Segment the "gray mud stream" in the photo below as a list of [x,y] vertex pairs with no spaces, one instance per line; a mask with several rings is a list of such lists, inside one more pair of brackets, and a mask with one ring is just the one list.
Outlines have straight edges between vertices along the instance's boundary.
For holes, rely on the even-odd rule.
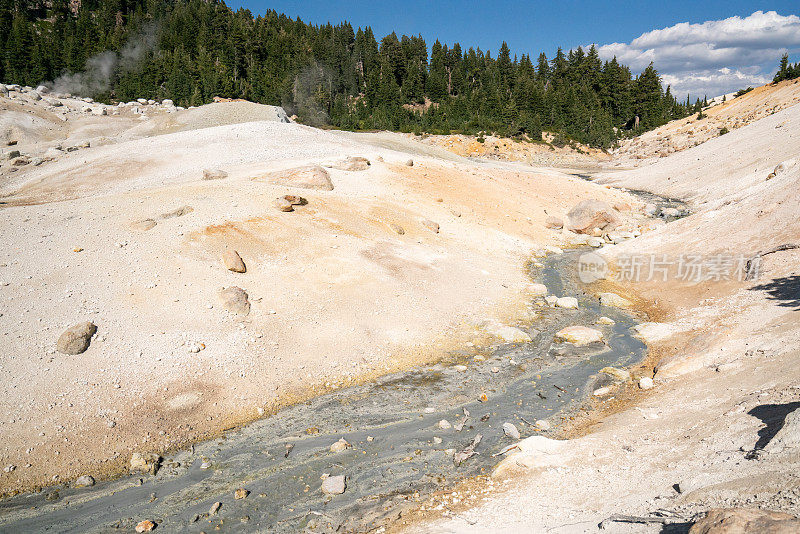
[[[473,361],[474,349],[450,355],[447,361],[392,374],[367,384],[342,389],[287,408],[274,415],[164,459],[156,476],[129,476],[101,483],[89,488],[51,487],[37,493],[24,494],[0,502],[0,532],[132,532],[138,522],[147,519],[157,522],[157,532],[367,532],[398,518],[401,512],[435,491],[444,490],[467,477],[489,474],[500,458],[491,456],[516,441],[503,434],[502,423],[513,422],[524,438],[537,433],[532,424],[545,418],[553,428],[581,407],[593,390],[611,380],[599,371],[605,366],[628,367],[643,359],[647,347],[631,335],[631,327],[640,322],[627,311],[604,307],[576,281],[576,262],[582,251],[578,250],[548,257],[541,267],[530,267],[530,278],[545,284],[553,295],[578,297],[580,309],[568,310],[529,303],[542,316],[524,329],[533,337],[530,343],[501,345],[483,353],[486,361]],[[555,332],[568,325],[590,325],[603,331],[607,342],[580,348],[553,341]],[[320,490],[322,474],[346,475],[346,493],[328,497]],[[479,433],[482,437],[475,455],[456,467],[452,451],[465,448]],[[644,200],[664,206],[683,207],[677,201],[641,194]],[[353,446],[341,452],[330,452],[330,445],[343,437]],[[594,325],[599,316],[614,318],[614,326]],[[250,491],[246,499],[233,499],[238,487]],[[437,423],[444,418],[454,427],[441,430]],[[216,513],[208,514],[215,502],[222,503]]]
[[[277,414],[165,459],[157,476],[127,477],[81,489],[59,487],[0,501],[0,532],[59,532],[130,531],[140,519],[155,520],[159,532],[187,532],[214,531],[235,532],[358,531],[366,531],[398,516],[412,494],[427,495],[466,477],[488,473],[499,460],[490,456],[515,441],[501,431],[503,422],[514,422],[524,438],[537,432],[531,425],[538,419],[548,419],[554,427],[606,379],[597,372],[605,366],[626,367],[642,359],[646,346],[629,334],[636,321],[625,311],[600,307],[595,298],[581,292],[572,275],[579,251],[546,258],[543,268],[531,268],[531,276],[547,285],[551,294],[577,296],[581,304],[578,310],[541,307],[542,318],[526,329],[534,340],[530,343],[498,346],[480,363],[465,354],[453,354],[451,361],[386,376],[372,383],[340,390],[282,410]],[[602,314],[616,320],[615,326],[598,326],[606,335],[607,344],[580,348],[552,342],[556,330],[572,324],[592,325]],[[347,492],[328,498],[320,492],[322,473],[347,475]],[[476,454],[456,468],[451,449],[464,449],[477,434],[483,435]],[[436,423],[445,418],[454,426],[464,420],[464,408],[470,413],[461,431],[439,428]],[[329,446],[343,436],[353,447],[333,454]],[[242,486],[251,492],[246,499],[234,500],[234,491]],[[214,516],[207,513],[217,500],[223,504]],[[489,400],[478,400],[484,392]]]

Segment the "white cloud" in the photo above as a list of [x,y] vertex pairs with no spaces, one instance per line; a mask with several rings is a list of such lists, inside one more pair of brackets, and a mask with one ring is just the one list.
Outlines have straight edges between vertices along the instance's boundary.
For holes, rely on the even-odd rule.
[[675,95],[692,94],[692,97],[715,96],[748,86],[762,85],[770,81],[782,53],[800,51],[800,17],[793,15],[784,16],[772,11],[767,12],[757,11],[744,18],[738,16],[695,24],[680,23],[673,26],[644,33],[629,43],[613,43],[597,47],[600,57],[606,60],[616,56],[618,61],[631,67],[634,73],[642,71],[651,61],[662,76],[665,84],[670,84]]

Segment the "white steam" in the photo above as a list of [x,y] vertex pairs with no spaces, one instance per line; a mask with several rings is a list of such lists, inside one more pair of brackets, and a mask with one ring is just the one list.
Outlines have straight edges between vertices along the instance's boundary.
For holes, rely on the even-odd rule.
[[158,33],[156,25],[148,25],[138,34],[131,36],[119,52],[111,51],[102,52],[88,59],[83,71],[77,73],[65,74],[50,82],[43,83],[57,93],[68,93],[78,95],[93,95],[106,91],[111,87],[114,75],[124,73],[135,69],[146,53],[154,49],[158,41]]

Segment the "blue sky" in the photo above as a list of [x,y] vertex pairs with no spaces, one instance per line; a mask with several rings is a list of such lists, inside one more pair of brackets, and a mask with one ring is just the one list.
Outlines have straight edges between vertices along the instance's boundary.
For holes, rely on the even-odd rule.
[[780,54],[788,50],[794,62],[800,59],[800,4],[796,1],[716,1],[604,2],[563,0],[554,2],[466,1],[434,1],[405,0],[401,2],[317,0],[294,1],[228,0],[227,4],[233,8],[245,7],[257,15],[270,8],[315,24],[348,20],[356,27],[371,26],[379,38],[392,31],[412,35],[421,34],[430,45],[436,37],[445,43],[460,42],[463,48],[473,46],[496,51],[504,39],[514,52],[536,55],[542,50],[550,57],[559,45],[565,49],[593,43],[599,44],[604,55],[618,55],[638,71],[652,60],[677,93],[706,93],[710,96],[767,80],[774,71]]

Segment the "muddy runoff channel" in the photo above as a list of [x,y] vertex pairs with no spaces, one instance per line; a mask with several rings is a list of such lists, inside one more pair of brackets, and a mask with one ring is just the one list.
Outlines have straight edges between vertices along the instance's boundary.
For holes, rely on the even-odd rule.
[[[383,377],[374,382],[326,394],[164,459],[156,475],[124,477],[85,488],[53,487],[0,502],[0,532],[86,532],[131,531],[142,519],[156,522],[158,532],[227,532],[368,531],[397,519],[400,513],[418,500],[468,477],[488,474],[501,457],[492,457],[517,440],[504,434],[502,423],[513,422],[523,437],[554,432],[563,419],[578,410],[594,390],[612,379],[599,371],[606,366],[627,367],[643,359],[647,347],[631,335],[631,328],[640,321],[626,310],[604,307],[576,281],[576,266],[581,250],[551,256],[529,267],[532,279],[544,283],[552,295],[577,297],[581,306],[573,311],[530,302],[541,317],[524,329],[531,335],[532,343],[502,345],[482,354],[485,361],[473,360],[474,351],[450,355],[447,361]],[[603,330],[605,342],[582,347],[554,342],[554,333],[569,325],[586,325]],[[344,494],[326,495],[321,491],[322,475],[347,477]],[[456,466],[453,454],[472,444],[479,434],[476,454]],[[331,445],[342,437],[351,445],[340,452],[331,452]],[[538,433],[533,424],[544,418],[553,430]],[[612,318],[616,324],[602,326],[594,324],[601,315]],[[250,492],[243,498],[234,498],[239,487]],[[440,428],[441,420],[448,421],[450,428]]]

